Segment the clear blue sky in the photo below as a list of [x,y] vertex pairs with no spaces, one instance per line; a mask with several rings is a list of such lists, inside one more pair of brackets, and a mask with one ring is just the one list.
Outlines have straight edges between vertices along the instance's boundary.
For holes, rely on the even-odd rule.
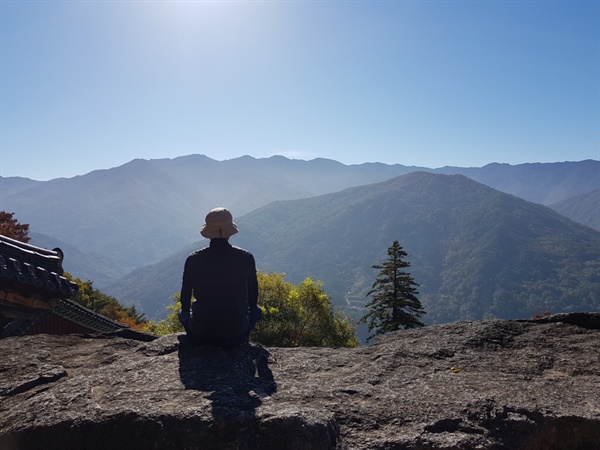
[[0,176],[23,176],[40,180],[73,176],[120,165],[136,158],[171,158],[197,152],[222,161],[247,154],[259,158],[279,154],[298,159],[329,158],[348,164],[376,161],[429,167],[454,166],[482,166],[491,162],[518,163],[600,159],[600,1],[136,1],[1,1]]

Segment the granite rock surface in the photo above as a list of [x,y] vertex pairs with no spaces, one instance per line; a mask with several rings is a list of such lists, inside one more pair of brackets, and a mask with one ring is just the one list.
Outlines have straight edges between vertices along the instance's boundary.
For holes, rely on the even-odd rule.
[[255,343],[227,350],[216,347],[191,345],[184,335],[172,335],[145,342],[121,337],[40,335],[0,339],[0,448],[4,450],[57,449],[259,449],[263,450],[378,449],[600,450],[600,313],[557,315],[537,320],[459,322],[391,333],[369,346],[352,349],[312,348],[265,348]]

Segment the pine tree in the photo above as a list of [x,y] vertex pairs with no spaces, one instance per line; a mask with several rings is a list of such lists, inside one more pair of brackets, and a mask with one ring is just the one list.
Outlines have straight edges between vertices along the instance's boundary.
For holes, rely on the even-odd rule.
[[425,325],[419,319],[425,312],[420,302],[416,296],[418,293],[417,289],[418,285],[410,275],[402,269],[409,267],[410,263],[404,259],[408,256],[404,249],[399,245],[398,241],[394,241],[392,245],[387,249],[388,259],[381,264],[373,265],[373,269],[378,269],[379,273],[367,296],[371,296],[372,300],[365,305],[371,310],[361,318],[360,323],[367,323],[369,332],[374,331],[369,340],[376,335],[384,334],[395,330],[420,327]]

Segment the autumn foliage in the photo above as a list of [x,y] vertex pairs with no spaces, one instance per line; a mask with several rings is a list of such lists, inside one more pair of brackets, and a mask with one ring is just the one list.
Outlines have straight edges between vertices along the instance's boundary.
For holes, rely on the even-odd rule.
[[21,224],[18,220],[14,218],[14,213],[8,213],[4,211],[0,211],[0,234],[12,239],[22,242],[27,243],[30,239],[28,235],[29,231],[29,224]]
[[147,326],[147,322],[143,314],[138,312],[134,306],[130,307],[123,307],[114,297],[104,294],[94,287],[92,281],[85,281],[72,277],[69,273],[65,273],[66,277],[77,284],[79,288],[77,296],[73,300],[85,307],[92,310],[113,320],[127,325],[134,330],[144,330]]

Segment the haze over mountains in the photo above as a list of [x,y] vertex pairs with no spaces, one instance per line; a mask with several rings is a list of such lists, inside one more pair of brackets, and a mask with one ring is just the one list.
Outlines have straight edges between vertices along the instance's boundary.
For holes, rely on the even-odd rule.
[[[298,161],[280,157],[261,159],[246,157],[219,162],[198,154],[169,160],[135,160],[122,166],[77,177],[40,182],[18,178],[1,178],[0,209],[15,212],[20,222],[30,223],[34,244],[50,246],[53,239],[61,240],[66,254],[65,267],[77,277],[96,280],[94,285],[124,301],[138,304],[151,319],[160,316],[178,288],[184,259],[191,251],[206,244],[197,233],[206,212],[214,206],[229,206],[241,230],[231,241],[253,251],[260,270],[286,273],[289,280],[296,283],[308,275],[325,282],[325,289],[337,304],[360,308],[375,274],[370,266],[381,261],[393,240],[398,240],[408,250],[412,276],[421,284],[421,298],[429,314],[423,318],[429,323],[488,317],[508,318],[529,316],[533,313],[600,309],[600,233],[598,196],[600,161],[518,165],[491,164],[482,168],[456,168],[428,169],[376,163],[348,166],[329,160]],[[580,225],[543,205],[548,205],[588,226]],[[77,256],[79,262],[70,266],[70,258]]]
[[[262,271],[285,273],[288,280],[297,283],[307,276],[324,281],[326,290],[337,304],[360,309],[376,273],[370,266],[385,259],[385,251],[393,240],[399,240],[410,255],[411,273],[420,285],[420,298],[427,311],[426,323],[438,323],[464,319],[529,317],[536,312],[567,310],[597,310],[600,303],[600,233],[570,220],[547,208],[495,190],[460,175],[440,175],[417,172],[383,182],[307,199],[271,203],[240,218],[237,223],[242,231],[231,239],[233,243],[252,250]],[[116,286],[114,293],[118,298],[139,299],[149,314],[162,312],[169,297],[179,289],[183,260],[192,250],[206,244],[200,241],[163,262],[136,271]]]
[[600,188],[596,190],[570,198],[558,202],[550,205],[551,208],[563,215],[570,218],[575,221],[600,231]]
[[158,261],[197,239],[199,228],[206,212],[216,205],[227,205],[237,218],[272,201],[306,198],[382,181],[419,170],[450,174],[462,174],[489,186],[534,202],[549,205],[598,189],[599,161],[590,161],[510,166],[505,164],[491,164],[482,168],[451,168],[431,169],[374,163],[347,166],[331,160],[317,159],[310,161],[292,160],[279,156],[259,160],[248,156],[226,161],[216,161],[202,155],[191,155],[174,159],[144,160],[138,159],[116,168],[96,171],[80,176],[40,182],[19,178],[1,178],[0,209],[16,212],[19,220],[32,225],[32,230],[67,242],[87,252],[98,253],[114,260],[118,266],[127,270]]

